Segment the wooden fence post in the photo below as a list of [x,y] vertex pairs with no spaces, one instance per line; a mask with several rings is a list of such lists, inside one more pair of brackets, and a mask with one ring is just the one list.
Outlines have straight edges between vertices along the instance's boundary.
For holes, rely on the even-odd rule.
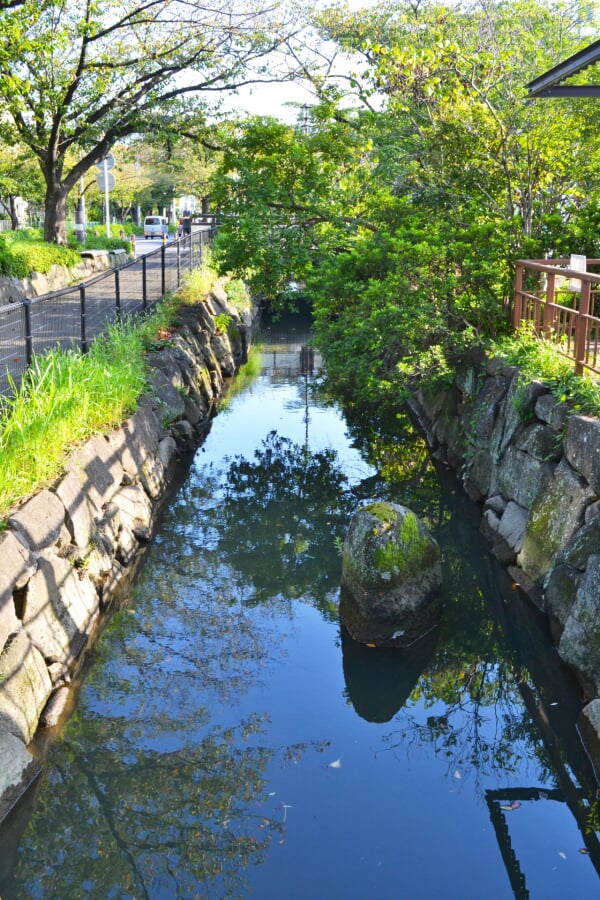
[[583,369],[587,354],[588,320],[590,305],[591,282],[582,280],[581,285],[580,304],[576,320],[574,353],[575,359],[575,373],[579,375],[583,374]]
[[516,264],[515,276],[514,295],[513,324],[513,329],[517,331],[522,318],[523,306],[522,290],[523,284],[523,267],[518,261]]
[[545,339],[551,339],[553,335],[556,317],[556,312],[552,305],[555,303],[555,281],[556,277],[555,273],[547,273],[546,292],[543,313],[543,335]]

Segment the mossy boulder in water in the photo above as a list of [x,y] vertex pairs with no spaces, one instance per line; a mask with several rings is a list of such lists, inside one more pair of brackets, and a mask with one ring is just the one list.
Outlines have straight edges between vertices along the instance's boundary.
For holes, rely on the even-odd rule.
[[340,618],[355,640],[380,646],[407,647],[431,631],[439,622],[439,593],[441,586],[441,554],[438,544],[415,514],[400,504],[376,502],[359,509],[352,518],[344,544]]

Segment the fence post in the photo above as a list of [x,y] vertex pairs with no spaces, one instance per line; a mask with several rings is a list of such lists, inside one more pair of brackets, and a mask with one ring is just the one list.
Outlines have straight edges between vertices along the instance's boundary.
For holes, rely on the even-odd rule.
[[86,295],[85,284],[81,284],[79,288],[80,298],[80,315],[81,337],[81,351],[83,354],[87,353],[89,348],[86,330]]
[[145,313],[147,309],[147,262],[145,254],[142,258],[142,304],[143,312]]
[[580,304],[576,319],[574,350],[575,362],[575,374],[579,375],[583,374],[583,366],[586,360],[587,354],[588,318],[590,306],[591,282],[581,280]]
[[165,269],[166,263],[165,256],[166,258],[166,245],[164,241],[161,246],[161,297],[164,297],[166,292],[166,273]]
[[120,274],[118,269],[114,269],[115,281],[115,294],[116,316],[118,322],[122,321],[121,320],[121,313],[122,315],[121,304],[120,279]]
[[523,282],[523,267],[518,261],[516,264],[514,290],[513,328],[516,332],[520,324],[523,313],[523,300],[522,296]]
[[27,366],[30,366],[33,358],[33,341],[31,315],[31,298],[24,298],[23,302],[24,306],[25,332],[25,353]]
[[177,240],[176,244],[177,262],[176,271],[177,269],[177,287],[179,288],[181,284],[181,241]]
[[544,338],[549,339],[552,337],[556,318],[556,311],[549,305],[555,303],[555,281],[556,277],[555,273],[548,273],[546,281],[546,293],[543,312],[543,334]]

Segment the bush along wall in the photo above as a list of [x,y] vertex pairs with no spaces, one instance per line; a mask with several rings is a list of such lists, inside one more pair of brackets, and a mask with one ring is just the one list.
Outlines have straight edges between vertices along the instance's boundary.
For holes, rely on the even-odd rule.
[[574,670],[588,700],[580,718],[580,732],[600,774],[600,420],[579,414],[566,403],[556,400],[547,387],[536,381],[526,381],[516,368],[499,359],[489,359],[484,370],[458,367],[453,387],[435,394],[417,390],[410,401],[435,455],[456,469],[470,498],[483,505],[482,527],[497,558],[507,566],[514,580],[546,616],[560,658]]
[[[127,588],[151,536],[159,507],[180,459],[196,448],[207,429],[225,383],[246,360],[257,312],[250,302],[241,314],[217,285],[203,303],[180,308],[181,326],[148,355],[151,371],[148,389],[134,414],[116,430],[95,437],[73,452],[58,483],[27,500],[10,516],[8,529],[0,533],[0,820],[4,818],[42,768],[27,748],[39,726],[50,727],[61,723],[70,705],[72,679],[109,608]],[[219,327],[226,318],[228,328]]]

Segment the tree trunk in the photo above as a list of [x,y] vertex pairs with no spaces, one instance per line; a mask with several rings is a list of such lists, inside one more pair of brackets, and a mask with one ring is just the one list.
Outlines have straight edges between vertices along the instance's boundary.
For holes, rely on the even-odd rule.
[[9,198],[9,210],[11,221],[11,230],[18,230],[20,226],[17,213],[16,204],[16,195],[11,194]]
[[63,186],[59,185],[52,190],[48,188],[45,199],[45,207],[44,240],[48,242],[66,246],[67,242],[66,229],[66,202],[67,192]]

